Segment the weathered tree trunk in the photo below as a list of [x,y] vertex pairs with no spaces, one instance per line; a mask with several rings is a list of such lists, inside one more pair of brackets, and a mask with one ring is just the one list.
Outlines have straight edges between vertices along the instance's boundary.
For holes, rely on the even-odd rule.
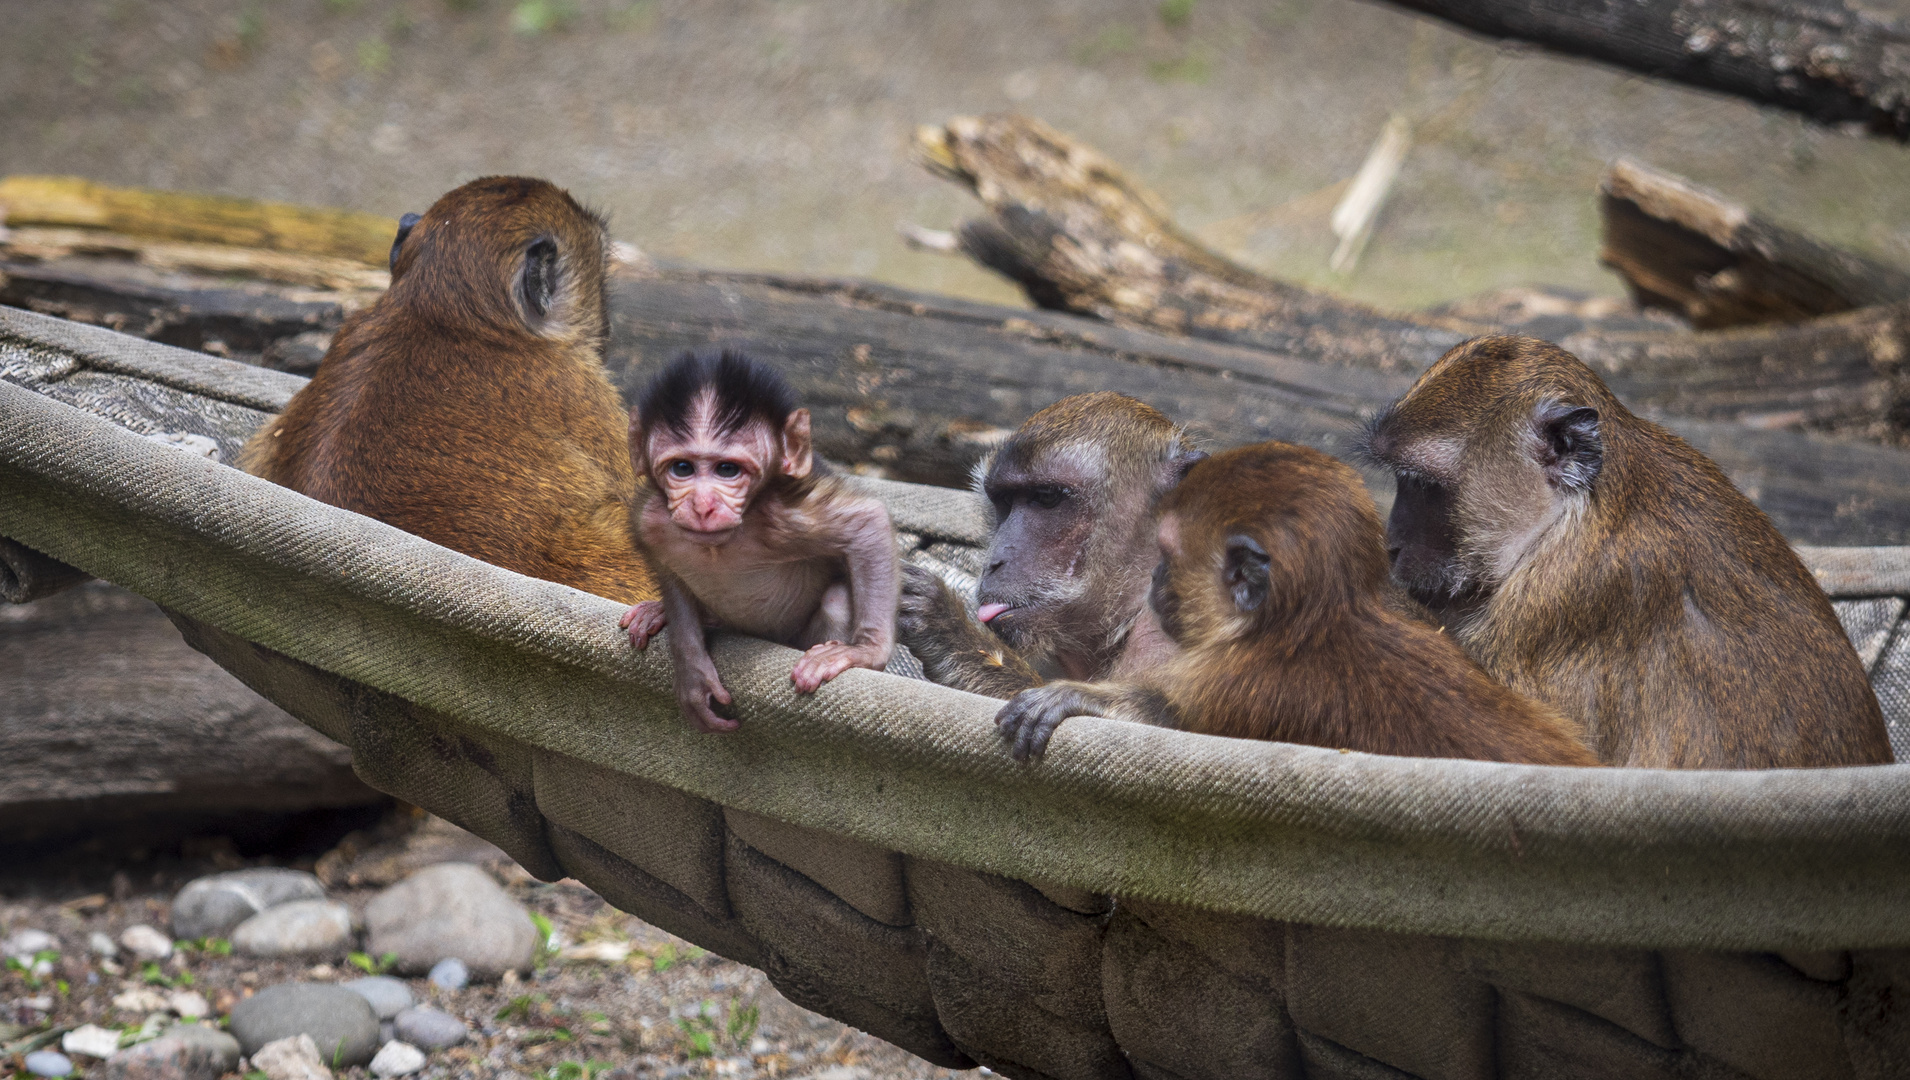
[[355,778],[349,753],[261,698],[190,647],[155,604],[115,587],[96,582],[30,604],[0,607],[0,845],[47,843],[107,824],[155,839],[207,830],[262,829],[300,812],[381,806],[388,800]]
[[[998,115],[919,129],[917,147],[927,167],[973,189],[992,215],[961,226],[959,244],[972,257],[1022,284],[1034,303],[1119,323],[1264,350],[1308,361],[1388,372],[1417,372],[1455,343],[1478,334],[1521,329],[1439,315],[1390,314],[1253,273],[1200,246],[1175,228],[1154,196],[1093,150],[1026,116]],[[1792,325],[1764,326],[1701,334],[1576,318],[1552,319],[1544,331],[1599,370],[1632,407],[1773,427],[1826,427],[1897,441],[1910,425],[1910,303],[1901,301]]]
[[1910,18],[1872,6],[1833,0],[1503,0],[1392,0],[1396,5],[1432,15],[1488,35],[1533,42],[1562,53],[1593,58],[1639,72],[1791,109],[1823,123],[1859,122],[1876,133],[1910,139]]
[[1832,247],[1766,220],[1728,197],[1628,159],[1620,159],[1607,171],[1600,184],[1604,239],[1601,261],[1627,279],[1639,304],[1673,311],[1701,329],[1798,321],[1870,306],[1895,304],[1910,298],[1910,273]]

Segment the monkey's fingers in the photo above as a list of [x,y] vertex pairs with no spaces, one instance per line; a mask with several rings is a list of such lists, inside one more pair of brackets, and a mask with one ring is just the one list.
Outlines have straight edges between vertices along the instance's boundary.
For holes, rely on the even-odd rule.
[[647,646],[648,640],[667,625],[667,615],[661,601],[643,601],[633,606],[623,614],[619,623],[620,627],[627,629],[633,646],[640,650]]
[[858,666],[859,650],[835,641],[811,647],[797,662],[792,670],[791,679],[799,693],[812,693],[824,684],[851,667]]
[[705,733],[714,733],[734,731],[740,727],[739,721],[719,715],[710,704],[713,699],[719,704],[726,705],[730,702],[728,693],[719,686],[717,692],[706,693],[683,699],[680,703],[684,713],[698,730]]
[[1020,693],[999,711],[997,718],[998,728],[1010,745],[1011,756],[1020,761],[1042,757],[1054,731],[1071,712],[1057,706],[1048,694],[1033,690]]

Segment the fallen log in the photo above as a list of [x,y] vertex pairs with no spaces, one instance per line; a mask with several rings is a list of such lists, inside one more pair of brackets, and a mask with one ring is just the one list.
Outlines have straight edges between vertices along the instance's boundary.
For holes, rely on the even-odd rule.
[[1822,123],[1857,123],[1879,134],[1910,140],[1910,21],[1901,14],[1841,0],[1626,0],[1391,0],[1397,6],[1429,14],[1482,34],[1531,42],[1565,54],[1592,58],[1642,73],[1793,110]]
[[[1209,251],[1176,228],[1155,196],[1094,150],[1026,116],[996,115],[918,129],[917,149],[928,169],[969,187],[982,201],[990,216],[961,225],[957,243],[971,257],[1021,284],[1033,303],[1123,324],[1274,352],[1318,363],[1393,372],[1417,372],[1458,340],[1509,328],[1445,315],[1389,313],[1260,275]],[[1542,332],[1591,363],[1633,407],[1773,427],[1832,429],[1887,440],[1903,439],[1910,426],[1910,302],[1896,302],[1793,325],[1740,327],[1727,332],[1701,334],[1584,319],[1553,319]]]
[[1609,168],[1599,186],[1604,232],[1600,261],[1626,279],[1639,305],[1673,311],[1700,329],[1794,321],[1910,299],[1910,273],[1830,246],[1769,221],[1728,197],[1629,159],[1620,159]]

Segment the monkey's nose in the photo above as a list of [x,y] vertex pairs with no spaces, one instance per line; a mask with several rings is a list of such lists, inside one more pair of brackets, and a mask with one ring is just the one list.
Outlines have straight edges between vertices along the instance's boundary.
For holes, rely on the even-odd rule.
[[990,563],[986,573],[992,574],[1000,570],[1005,563],[1005,560],[996,560]]
[[1402,548],[1398,546],[1388,546],[1387,551],[1389,561],[1389,565],[1396,565]]

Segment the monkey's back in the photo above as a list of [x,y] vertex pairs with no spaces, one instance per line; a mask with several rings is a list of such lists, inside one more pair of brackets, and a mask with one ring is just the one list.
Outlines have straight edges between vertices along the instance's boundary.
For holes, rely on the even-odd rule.
[[635,493],[619,398],[602,373],[553,343],[420,325],[387,298],[343,326],[315,377],[248,445],[241,462],[247,470],[327,503],[365,514],[495,565],[629,603],[656,596],[655,577],[637,548],[630,512]]
[[1267,637],[1200,649],[1171,662],[1165,690],[1183,729],[1211,734],[1314,745],[1392,755],[1580,766],[1598,765],[1577,724],[1540,703],[1497,682],[1439,630],[1401,617],[1381,599],[1370,599],[1351,611],[1296,638]]
[[[1663,428],[1632,417],[1620,452],[1634,479],[1622,504],[1597,508],[1586,523],[1597,531],[1569,578],[1538,558],[1527,581],[1514,576],[1494,602],[1491,622],[1461,629],[1470,651],[1511,685],[1556,703],[1564,712],[1584,718],[1594,746],[1607,764],[1654,768],[1777,768],[1889,763],[1893,760],[1881,710],[1864,668],[1821,588],[1771,521],[1710,460]],[[1548,647],[1535,651],[1526,643],[1541,638]]]

